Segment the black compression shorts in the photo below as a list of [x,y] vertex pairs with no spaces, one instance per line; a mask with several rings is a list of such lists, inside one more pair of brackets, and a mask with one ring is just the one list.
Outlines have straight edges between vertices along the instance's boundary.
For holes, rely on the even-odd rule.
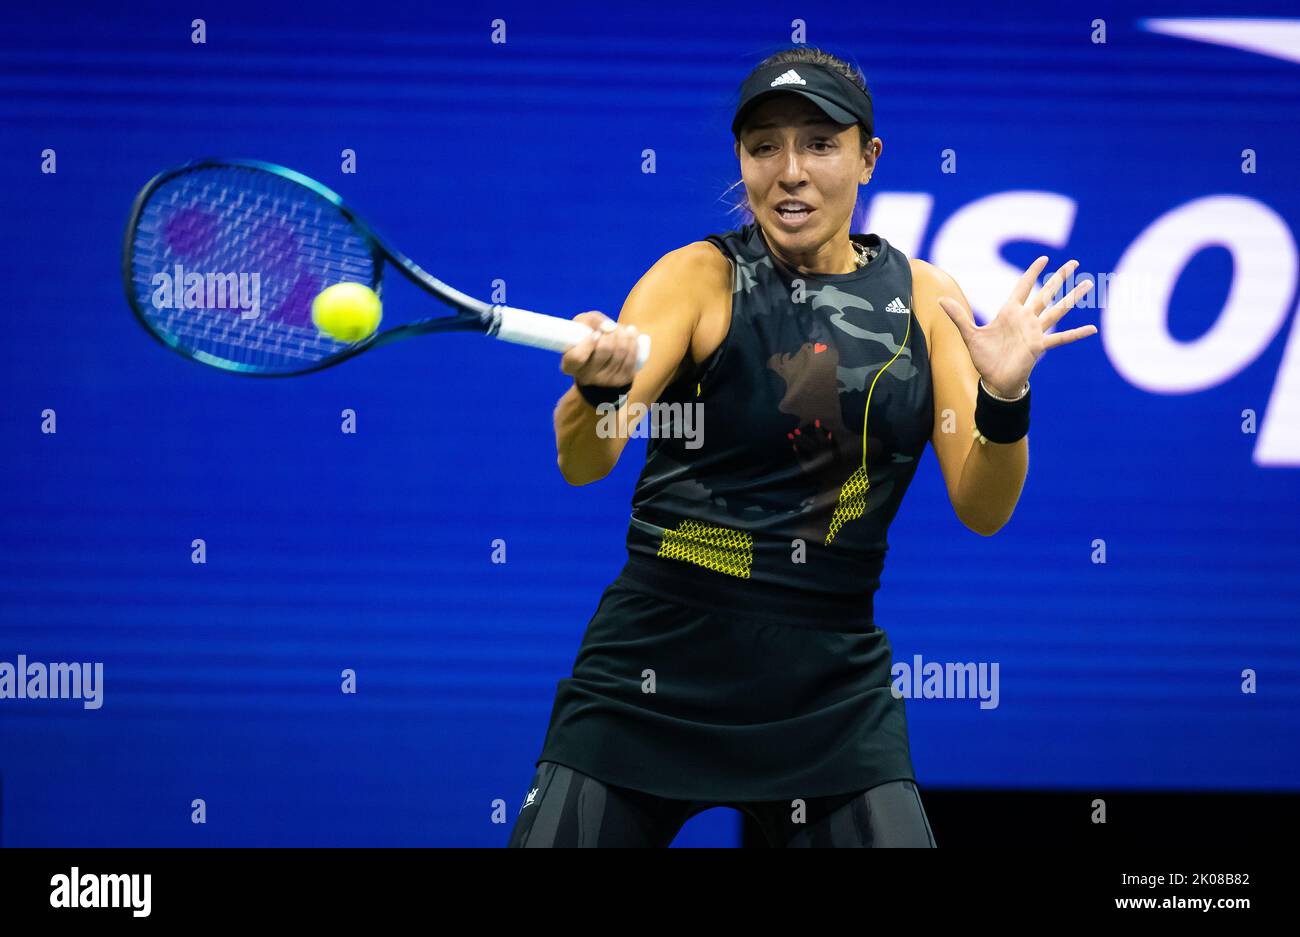
[[904,779],[884,783],[861,792],[797,800],[719,803],[675,800],[604,783],[558,763],[541,761],[518,814],[509,847],[667,847],[690,817],[714,806],[727,806],[741,811],[755,820],[771,847],[935,847],[935,842],[914,781]]

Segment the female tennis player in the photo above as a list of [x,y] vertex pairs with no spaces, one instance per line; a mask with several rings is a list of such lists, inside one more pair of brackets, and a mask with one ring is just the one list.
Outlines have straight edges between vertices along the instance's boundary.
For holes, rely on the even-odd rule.
[[[554,411],[559,469],[570,483],[583,486],[609,473],[627,440],[608,431],[615,406],[668,404],[633,495],[626,566],[605,591],[587,628],[571,677],[560,680],[546,739],[512,832],[511,847],[667,846],[689,817],[712,806],[731,806],[754,818],[771,846],[935,846],[911,764],[904,703],[891,692],[891,645],[871,612],[887,547],[886,534],[928,440],[933,445],[955,514],[972,531],[991,536],[1010,519],[1026,476],[1030,371],[1044,351],[1096,333],[1092,325],[1046,334],[1091,286],[1087,281],[1048,307],[1076,263],[1071,260],[1035,291],[1046,256],[1027,268],[994,321],[980,328],[953,278],[926,262],[908,258],[879,235],[849,233],[859,186],[869,183],[883,147],[873,133],[872,100],[859,69],[818,49],[799,47],[764,59],[744,82],[732,127],[751,223],[670,252],[631,290],[616,324],[595,311],[575,317],[600,332],[564,354],[561,368],[575,380]],[[685,407],[703,414],[702,441],[683,437]],[[637,333],[653,337],[650,361],[634,371]]]

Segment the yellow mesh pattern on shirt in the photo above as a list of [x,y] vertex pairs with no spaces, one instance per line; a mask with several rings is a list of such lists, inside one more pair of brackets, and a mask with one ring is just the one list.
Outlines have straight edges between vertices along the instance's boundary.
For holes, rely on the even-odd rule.
[[825,544],[831,545],[842,526],[849,521],[859,519],[865,511],[869,480],[865,467],[859,467],[846,481],[841,489],[838,502],[833,514]]
[[691,520],[682,520],[676,530],[665,530],[658,554],[659,556],[688,562],[723,573],[741,578],[749,578],[753,557],[752,550],[753,542],[751,534],[726,528],[706,526]]
[[841,528],[848,522],[862,517],[865,511],[870,484],[867,468],[867,420],[869,413],[871,396],[877,381],[907,346],[912,316],[909,312],[904,339],[895,355],[878,371],[871,383],[864,408],[863,441],[863,457],[862,466],[855,470],[841,487],[837,505],[830,521],[825,545],[830,546]]

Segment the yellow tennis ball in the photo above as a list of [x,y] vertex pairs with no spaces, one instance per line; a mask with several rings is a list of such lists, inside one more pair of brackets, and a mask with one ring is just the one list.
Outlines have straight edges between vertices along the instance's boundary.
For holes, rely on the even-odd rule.
[[312,301],[312,319],[318,328],[340,342],[353,343],[363,340],[374,332],[379,325],[382,315],[380,297],[366,285],[354,282],[341,282],[333,285],[320,292]]

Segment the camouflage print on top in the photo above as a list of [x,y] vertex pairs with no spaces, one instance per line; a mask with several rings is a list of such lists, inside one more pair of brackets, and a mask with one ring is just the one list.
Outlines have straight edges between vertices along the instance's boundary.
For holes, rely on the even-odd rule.
[[931,374],[924,335],[913,311],[909,259],[877,235],[854,234],[852,238],[877,253],[867,265],[847,274],[799,277],[775,262],[757,224],[707,238],[733,263],[732,319],[728,336],[707,362],[666,389],[661,401],[702,405],[702,446],[692,449],[670,431],[650,440],[645,464],[634,493],[628,550],[703,566],[724,575],[825,592],[856,592],[877,587],[887,547],[887,532],[933,427]]

